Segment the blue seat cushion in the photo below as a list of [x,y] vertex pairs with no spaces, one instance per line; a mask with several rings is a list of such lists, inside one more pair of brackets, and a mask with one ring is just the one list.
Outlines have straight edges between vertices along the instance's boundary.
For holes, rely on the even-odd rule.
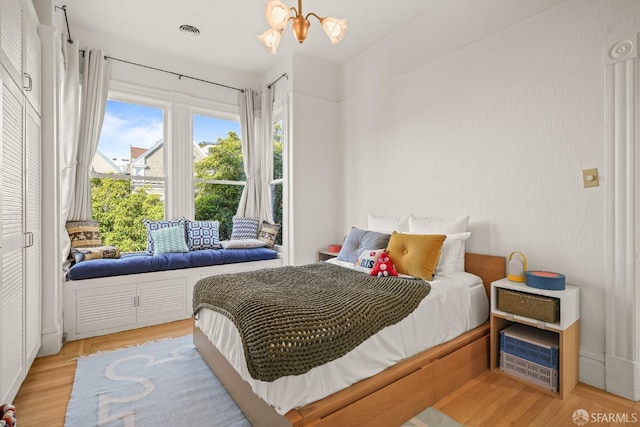
[[271,249],[261,247],[260,248],[224,249],[209,249],[179,253],[169,253],[158,255],[149,255],[145,253],[127,254],[118,259],[97,259],[78,263],[72,266],[67,273],[67,280],[79,280],[122,275],[189,268],[273,259],[277,258],[277,252]]

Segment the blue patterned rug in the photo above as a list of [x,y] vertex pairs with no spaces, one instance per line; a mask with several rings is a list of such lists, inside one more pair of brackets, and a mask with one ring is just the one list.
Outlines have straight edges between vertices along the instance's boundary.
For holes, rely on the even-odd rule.
[[[193,346],[191,334],[179,338],[163,340],[125,349],[100,353],[80,358],[78,362],[71,396],[66,413],[65,427],[137,427],[177,425],[182,426],[221,427],[250,427],[251,425]],[[460,425],[444,414],[432,408],[428,409],[406,423],[402,427],[459,427]]]
[[434,408],[430,407],[407,422],[400,427],[464,427],[458,423],[447,415]]
[[66,415],[65,427],[116,426],[138,427],[175,425],[184,426],[204,426],[237,427],[251,425],[193,346],[191,334],[180,338],[155,342],[135,347],[92,355],[79,359],[72,392]]

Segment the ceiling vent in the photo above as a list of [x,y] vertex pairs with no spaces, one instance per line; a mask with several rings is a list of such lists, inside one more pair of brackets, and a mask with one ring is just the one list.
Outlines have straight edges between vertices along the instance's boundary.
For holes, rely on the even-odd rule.
[[188,24],[184,24],[179,27],[179,31],[183,34],[184,34],[188,36],[195,37],[199,36],[201,32],[197,27]]

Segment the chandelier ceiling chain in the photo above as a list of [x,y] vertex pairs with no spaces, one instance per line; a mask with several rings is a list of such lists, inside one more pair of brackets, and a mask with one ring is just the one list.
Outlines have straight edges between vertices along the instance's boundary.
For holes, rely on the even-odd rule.
[[312,12],[305,16],[302,11],[302,0],[298,0],[298,7],[289,7],[280,0],[267,0],[265,7],[265,18],[270,28],[258,38],[274,56],[284,28],[290,22],[295,37],[299,43],[303,43],[306,38],[310,24],[308,17],[312,16],[318,19],[324,31],[330,39],[331,44],[337,44],[343,39],[347,29],[347,23],[346,19],[338,19],[331,17],[320,17],[316,14]]

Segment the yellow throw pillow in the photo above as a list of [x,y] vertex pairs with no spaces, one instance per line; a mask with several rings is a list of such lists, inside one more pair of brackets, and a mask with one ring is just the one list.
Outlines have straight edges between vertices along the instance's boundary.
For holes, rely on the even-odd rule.
[[442,246],[446,238],[446,235],[429,235],[409,234],[393,232],[389,241],[387,248],[387,253],[391,259],[398,273],[409,275],[427,280],[432,280],[437,264]]

